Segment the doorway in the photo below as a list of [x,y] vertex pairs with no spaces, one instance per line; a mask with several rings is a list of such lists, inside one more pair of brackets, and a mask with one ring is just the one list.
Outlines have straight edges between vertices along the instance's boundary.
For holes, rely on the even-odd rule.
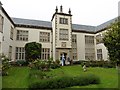
[[67,57],[67,53],[63,52],[61,53],[60,54],[60,60],[62,60],[62,56],[63,54],[66,61]]

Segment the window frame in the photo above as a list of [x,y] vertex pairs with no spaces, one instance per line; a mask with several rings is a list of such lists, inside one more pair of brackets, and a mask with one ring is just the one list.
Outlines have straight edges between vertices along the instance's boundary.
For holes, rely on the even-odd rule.
[[0,13],[0,22],[1,20],[0,24],[1,28],[0,32],[3,33],[3,26],[4,22],[4,18]]
[[103,60],[103,58],[102,49],[97,49],[97,60]]
[[59,20],[59,24],[63,24],[68,25],[68,18],[64,18],[60,17]]
[[93,44],[95,44],[94,37],[95,36],[85,35],[85,44],[95,45]]
[[10,34],[10,39],[13,40],[14,33],[14,29],[11,25]]
[[12,58],[12,46],[9,46],[9,55],[8,53],[9,57],[9,60],[13,59]]
[[76,34],[72,34],[72,54],[73,60],[77,60],[77,55],[78,57],[77,52],[77,35]]
[[63,40],[68,41],[69,39],[69,33],[68,29],[66,29],[60,28],[59,31],[59,40]]
[[41,59],[44,60],[48,60],[50,57],[50,48],[42,48],[41,52],[42,50],[41,55]]
[[16,47],[15,50],[15,59],[18,60],[25,60],[25,48],[23,47]]
[[40,30],[39,35],[39,42],[44,42],[45,43],[50,42],[50,32],[41,32]]
[[18,41],[28,41],[28,39],[29,31],[27,30],[17,30],[16,39]]

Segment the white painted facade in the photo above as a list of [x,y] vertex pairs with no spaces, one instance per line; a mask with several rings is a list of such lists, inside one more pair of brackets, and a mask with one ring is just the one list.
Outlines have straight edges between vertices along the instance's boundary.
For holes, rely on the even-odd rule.
[[[3,30],[2,31],[4,32],[0,32],[0,37],[1,47],[0,52],[3,53],[4,53],[4,55],[8,56],[9,52],[9,46],[13,46],[14,47],[13,39],[12,41],[10,38],[10,30],[12,26],[14,29],[14,25],[13,24],[4,13],[4,11],[2,10],[1,9],[3,9],[3,8],[0,9],[0,14],[4,19],[2,20],[4,20],[3,23]],[[12,57],[13,59],[13,56]]]
[[[102,31],[97,33],[93,32],[92,33],[88,31],[74,30],[73,31],[72,22],[72,17],[71,13],[68,14],[61,12],[56,11],[53,16],[51,21],[51,25],[50,29],[46,29],[48,28],[44,27],[45,28],[37,27],[38,28],[30,26],[28,28],[28,25],[16,25],[16,22],[10,18],[2,6],[0,10],[0,15],[2,15],[4,19],[3,28],[3,32],[0,32],[0,53],[3,53],[9,57],[9,46],[12,46],[12,53],[11,60],[16,60],[16,47],[24,47],[26,43],[31,42],[37,42],[42,44],[42,48],[49,48],[50,50],[50,57],[53,57],[54,60],[60,59],[60,58],[62,54],[66,54],[66,57],[70,56],[69,57],[74,60],[86,60],[85,55],[85,48],[90,46],[86,46],[85,41],[85,36],[93,36],[94,38],[94,44],[89,48],[94,48],[94,54],[93,52],[95,59],[93,60],[97,60],[97,49],[102,49],[102,59],[104,60],[108,60],[108,53],[106,48],[103,43],[97,44],[96,43],[96,35],[99,35],[97,34],[102,33]],[[28,31],[28,41],[21,41],[17,40],[17,30]],[[46,32],[50,33],[50,41],[48,42],[40,42],[40,32]],[[60,40],[60,31],[61,27],[63,29],[67,29],[68,31],[68,40]],[[76,59],[73,59],[72,35],[76,35],[76,46],[75,48],[77,49],[76,54],[77,52]],[[66,18],[68,23],[66,24],[60,24],[60,18]],[[10,31],[12,26],[13,28],[13,39],[14,40],[10,39]]]

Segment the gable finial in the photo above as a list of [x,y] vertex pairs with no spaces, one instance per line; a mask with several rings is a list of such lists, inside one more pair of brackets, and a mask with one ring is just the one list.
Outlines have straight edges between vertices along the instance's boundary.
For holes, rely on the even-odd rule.
[[4,5],[2,4],[0,0],[0,6]]
[[3,4],[2,4],[0,0],[0,9],[1,9]]
[[71,14],[71,12],[70,7],[68,13]]
[[57,14],[58,10],[57,6],[56,5],[56,9],[55,10]]
[[63,12],[63,8],[61,4],[60,9],[61,14]]

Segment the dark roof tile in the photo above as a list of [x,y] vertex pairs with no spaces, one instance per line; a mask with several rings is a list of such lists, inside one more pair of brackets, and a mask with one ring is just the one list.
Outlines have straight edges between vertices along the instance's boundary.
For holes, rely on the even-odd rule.
[[[118,18],[114,18],[114,19],[108,21],[100,25],[96,26],[84,25],[76,24],[72,24],[72,28],[73,30],[77,30],[78,32],[78,30],[82,31],[91,32],[96,32],[101,30],[105,28],[111,24],[111,23],[116,22],[114,21]],[[22,25],[27,25],[36,26],[45,27],[52,28],[52,23],[48,21],[36,20],[26,19],[16,18],[12,18],[12,19],[15,24]]]

